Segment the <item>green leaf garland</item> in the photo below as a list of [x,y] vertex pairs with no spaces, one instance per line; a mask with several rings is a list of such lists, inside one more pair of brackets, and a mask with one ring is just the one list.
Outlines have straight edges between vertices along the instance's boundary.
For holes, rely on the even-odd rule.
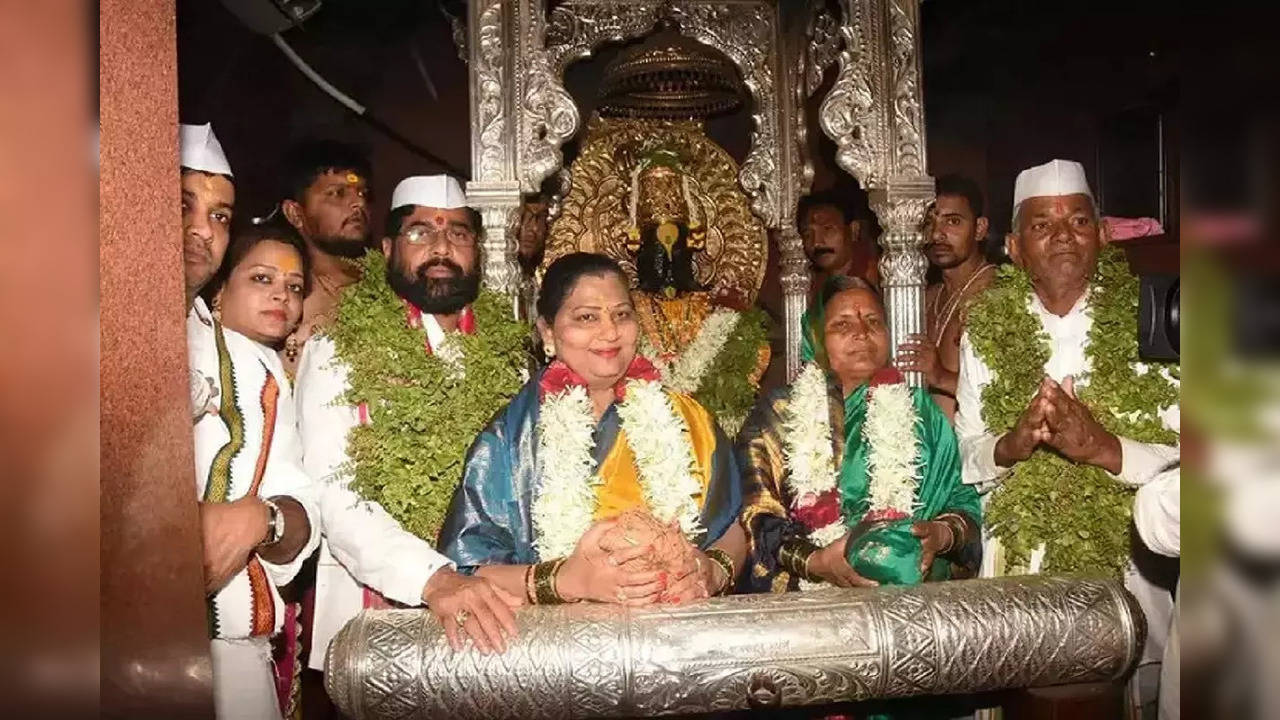
[[[1097,467],[1077,465],[1046,449],[1037,449],[1029,459],[1017,464],[994,492],[985,514],[992,533],[1002,541],[1010,568],[1027,568],[1031,552],[1042,543],[1046,546],[1044,571],[1119,575],[1127,563],[1133,491]],[[1138,354],[1137,318],[1139,285],[1120,250],[1110,245],[1101,251],[1087,310],[1094,318],[1085,349],[1092,370],[1076,385],[1079,398],[1110,433],[1147,443],[1174,443],[1178,436],[1163,426],[1157,411],[1178,402],[1178,388],[1159,371],[1164,368],[1177,378],[1177,364],[1149,363],[1147,372],[1139,374],[1135,366]],[[983,418],[990,431],[999,434],[1010,431],[1037,389],[1050,356],[1048,337],[1029,307],[1032,288],[1028,275],[1011,264],[1000,269],[992,286],[974,302],[966,327],[975,350],[992,371],[993,379],[981,392]]]
[[694,398],[710,412],[730,437],[734,435],[755,402],[758,388],[748,381],[758,364],[760,347],[768,344],[768,318],[758,307],[743,311],[733,331],[705,373]]
[[510,299],[484,290],[473,304],[477,334],[453,336],[462,349],[461,369],[424,349],[424,331],[408,327],[404,302],[386,285],[386,261],[380,252],[368,252],[363,262],[363,279],[344,290],[335,322],[328,331],[340,359],[349,369],[349,389],[343,400],[353,406],[366,402],[372,423],[354,428],[348,435],[348,454],[353,474],[352,489],[363,497],[380,504],[410,532],[434,543],[451,497],[461,477],[465,455],[474,438],[521,387],[523,371],[527,369],[529,326],[513,319]]

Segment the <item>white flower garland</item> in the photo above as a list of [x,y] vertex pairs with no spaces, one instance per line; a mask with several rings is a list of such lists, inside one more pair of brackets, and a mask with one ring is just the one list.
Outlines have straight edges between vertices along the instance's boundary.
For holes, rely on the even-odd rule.
[[[807,364],[793,384],[790,399],[783,421],[784,457],[788,470],[788,481],[797,502],[815,502],[819,496],[835,488],[838,480],[838,465],[833,456],[832,435],[829,418],[826,374],[820,367],[814,364]],[[845,530],[843,519],[838,520],[810,532],[809,539],[822,548],[840,538]]]
[[919,452],[916,425],[921,422],[915,411],[911,391],[904,382],[877,385],[870,392],[863,434],[869,448],[867,459],[869,511],[894,510],[910,516],[917,505],[916,495],[919,479]]
[[[919,473],[918,448],[915,427],[919,422],[909,388],[903,383],[877,385],[870,393],[863,436],[869,447],[867,464],[869,505],[871,511],[893,509],[909,514],[915,507]],[[789,485],[797,503],[817,501],[818,497],[837,487],[839,467],[833,455],[825,371],[813,363],[805,366],[793,384],[790,399],[783,420],[783,447]],[[840,539],[848,529],[843,518],[809,532],[808,539],[820,548]],[[800,580],[801,590],[813,589],[825,584]]]
[[[575,386],[542,400],[537,430],[541,474],[532,513],[537,539],[535,543],[540,558],[547,559],[566,556],[573,551],[579,539],[592,525],[597,507],[596,489],[603,483],[594,466],[592,436],[596,423],[585,387]],[[661,522],[678,521],[687,538],[702,532],[697,496],[702,492],[687,426],[659,382],[632,380],[627,383],[626,395],[618,410],[626,438],[635,457],[642,491],[651,513]]]
[[679,393],[692,394],[699,389],[704,376],[728,341],[741,318],[741,314],[729,308],[717,308],[705,318],[695,339],[671,362],[661,357],[646,335],[642,337],[643,353],[652,360],[659,370],[667,387]]
[[532,518],[537,537],[537,545],[542,558],[558,557],[569,553],[553,551],[568,547],[570,552],[592,523],[596,504],[595,488],[602,482],[594,472],[593,441],[594,421],[591,402],[585,388],[575,385],[561,393],[545,398],[541,405],[538,423],[538,457],[541,462],[540,480],[536,500],[532,509]]

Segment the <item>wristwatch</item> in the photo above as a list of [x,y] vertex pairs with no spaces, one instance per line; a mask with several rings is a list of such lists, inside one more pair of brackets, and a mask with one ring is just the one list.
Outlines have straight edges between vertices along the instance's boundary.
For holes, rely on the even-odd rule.
[[269,546],[279,542],[284,537],[285,529],[285,520],[284,515],[276,503],[270,499],[263,499],[263,502],[267,507],[269,511],[268,532],[266,537],[261,544],[261,546]]

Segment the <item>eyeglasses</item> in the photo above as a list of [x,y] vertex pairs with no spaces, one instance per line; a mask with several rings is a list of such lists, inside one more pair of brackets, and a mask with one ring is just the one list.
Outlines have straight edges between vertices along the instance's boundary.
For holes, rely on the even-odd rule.
[[442,240],[452,247],[459,248],[470,248],[475,244],[476,234],[472,231],[463,227],[451,226],[441,230],[433,230],[423,225],[413,225],[402,232],[401,236],[411,245],[428,245],[433,244],[438,240]]

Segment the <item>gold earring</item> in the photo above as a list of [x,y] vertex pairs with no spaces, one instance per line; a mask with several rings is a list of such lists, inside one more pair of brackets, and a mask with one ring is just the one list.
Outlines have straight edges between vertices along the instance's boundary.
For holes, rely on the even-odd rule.
[[544,345],[544,353],[548,361],[555,357],[555,347],[553,342],[549,342]]

